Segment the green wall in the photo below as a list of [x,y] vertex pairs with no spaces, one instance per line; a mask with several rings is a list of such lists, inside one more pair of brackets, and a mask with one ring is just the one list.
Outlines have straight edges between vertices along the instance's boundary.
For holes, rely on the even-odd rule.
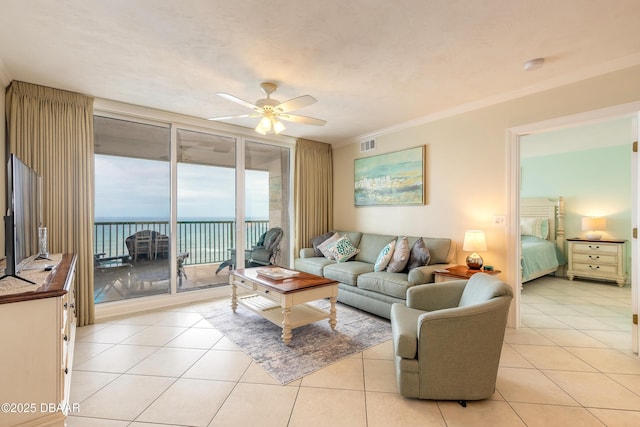
[[629,243],[631,236],[631,144],[526,158],[521,159],[521,197],[565,197],[565,226],[567,238],[584,236],[581,226],[581,217],[586,216],[605,216],[607,220],[607,228],[602,237],[627,240],[625,251],[625,267],[629,278],[630,274],[630,250]]

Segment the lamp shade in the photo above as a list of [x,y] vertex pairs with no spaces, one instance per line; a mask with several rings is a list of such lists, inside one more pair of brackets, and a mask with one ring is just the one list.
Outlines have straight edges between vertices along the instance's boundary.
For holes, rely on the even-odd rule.
[[487,251],[485,233],[481,230],[469,230],[465,232],[463,247],[463,251],[476,252],[483,252]]
[[606,218],[602,217],[582,217],[582,230],[587,231],[586,238],[593,240],[597,240],[601,239],[602,235],[601,233],[597,233],[596,231],[606,230]]

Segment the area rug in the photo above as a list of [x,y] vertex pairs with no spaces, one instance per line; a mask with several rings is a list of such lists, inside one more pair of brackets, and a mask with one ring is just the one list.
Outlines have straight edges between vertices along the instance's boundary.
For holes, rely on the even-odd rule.
[[[293,329],[293,338],[288,346],[281,341],[281,328],[241,305],[234,314],[230,307],[228,300],[218,308],[205,316],[209,323],[221,332],[282,384],[286,384],[349,356],[391,339],[391,328],[389,322],[341,304],[336,304],[337,318],[337,326],[335,331],[330,328],[328,319],[308,325]],[[322,300],[312,303],[328,311],[329,301]]]

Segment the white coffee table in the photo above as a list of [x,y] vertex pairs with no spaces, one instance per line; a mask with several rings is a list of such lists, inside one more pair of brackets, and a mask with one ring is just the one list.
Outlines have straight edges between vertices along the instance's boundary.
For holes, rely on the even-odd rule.
[[[255,312],[273,323],[282,327],[282,339],[285,344],[290,344],[292,337],[292,329],[325,319],[329,319],[330,328],[335,329],[337,323],[336,314],[336,304],[338,289],[338,283],[312,274],[287,270],[293,276],[274,279],[260,273],[261,270],[266,272],[273,270],[281,272],[280,267],[270,266],[232,270],[229,275],[229,282],[232,288],[231,308],[235,312],[239,304]],[[329,298],[331,310],[327,311],[306,303]],[[238,288],[248,290],[252,294],[239,296],[237,292]]]

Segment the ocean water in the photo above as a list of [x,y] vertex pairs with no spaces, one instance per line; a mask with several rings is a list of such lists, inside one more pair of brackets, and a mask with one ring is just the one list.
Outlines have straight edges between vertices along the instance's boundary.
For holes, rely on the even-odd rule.
[[[177,253],[189,252],[189,257],[185,260],[185,264],[198,264],[220,262],[229,258],[229,249],[236,247],[236,224],[234,219],[224,218],[189,218],[178,220],[177,235]],[[126,241],[127,237],[134,235],[137,231],[148,230],[170,236],[170,228],[168,220],[155,218],[102,218],[96,217],[94,223],[94,253],[104,253],[105,258],[130,254]],[[247,219],[246,224],[246,238],[245,247],[251,247],[257,242],[261,234],[267,230],[269,225],[268,219]]]

